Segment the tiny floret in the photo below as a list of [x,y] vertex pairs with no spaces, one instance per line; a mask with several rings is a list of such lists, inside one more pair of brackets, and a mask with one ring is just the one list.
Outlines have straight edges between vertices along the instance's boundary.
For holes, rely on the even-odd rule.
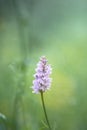
[[47,58],[46,60],[45,56],[42,56],[40,59],[39,63],[37,64],[37,68],[35,69],[36,73],[34,75],[35,80],[33,82],[33,87],[32,85],[33,93],[39,94],[37,93],[44,92],[50,88],[51,84],[51,80],[50,75],[52,71],[52,69],[50,65],[48,63]]

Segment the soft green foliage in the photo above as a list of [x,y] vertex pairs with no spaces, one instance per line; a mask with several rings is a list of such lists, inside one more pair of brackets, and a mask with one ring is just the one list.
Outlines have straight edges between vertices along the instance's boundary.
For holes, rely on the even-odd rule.
[[66,0],[66,2],[63,0],[41,0],[37,0],[37,2],[34,0],[25,2],[22,0],[20,4],[15,0],[14,1],[18,3],[11,2],[10,4],[10,0],[7,0],[7,3],[0,3],[0,9],[2,13],[0,16],[0,113],[3,113],[7,117],[6,123],[2,126],[0,123],[0,129],[6,129],[1,127],[6,126],[10,130],[48,130],[47,125],[44,116],[41,102],[40,95],[33,94],[31,88],[33,79],[33,75],[35,72],[36,64],[40,56],[45,55],[51,64],[53,69],[52,78],[52,86],[50,91],[44,94],[46,108],[50,123],[53,129],[51,130],[87,130],[87,78],[87,36],[86,38],[87,30],[87,14],[86,1],[80,0]]

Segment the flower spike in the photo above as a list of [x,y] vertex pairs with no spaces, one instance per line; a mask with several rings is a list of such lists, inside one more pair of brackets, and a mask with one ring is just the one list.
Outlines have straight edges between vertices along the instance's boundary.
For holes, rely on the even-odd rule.
[[37,65],[37,68],[34,70],[36,70],[36,74],[34,76],[35,80],[33,82],[33,87],[32,85],[33,93],[39,94],[37,93],[44,92],[50,88],[51,84],[51,80],[50,75],[52,71],[52,69],[50,65],[49,65],[47,60],[45,56],[42,56],[40,59],[40,60]]

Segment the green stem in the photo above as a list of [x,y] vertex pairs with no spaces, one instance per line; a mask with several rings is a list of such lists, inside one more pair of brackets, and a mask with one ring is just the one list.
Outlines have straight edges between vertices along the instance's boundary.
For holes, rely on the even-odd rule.
[[49,129],[50,130],[51,130],[50,124],[48,118],[46,111],[44,100],[43,93],[41,90],[40,94],[41,92],[41,97],[43,108],[45,116]]

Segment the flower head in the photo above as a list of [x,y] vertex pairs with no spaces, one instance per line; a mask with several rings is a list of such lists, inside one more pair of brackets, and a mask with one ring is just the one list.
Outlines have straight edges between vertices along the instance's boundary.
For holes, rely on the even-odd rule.
[[32,88],[34,93],[38,93],[42,91],[43,92],[44,92],[50,88],[51,84],[51,80],[50,76],[52,69],[50,65],[49,65],[47,60],[44,55],[42,58],[41,56],[39,63],[37,65],[36,72],[34,76],[35,80],[34,79]]

